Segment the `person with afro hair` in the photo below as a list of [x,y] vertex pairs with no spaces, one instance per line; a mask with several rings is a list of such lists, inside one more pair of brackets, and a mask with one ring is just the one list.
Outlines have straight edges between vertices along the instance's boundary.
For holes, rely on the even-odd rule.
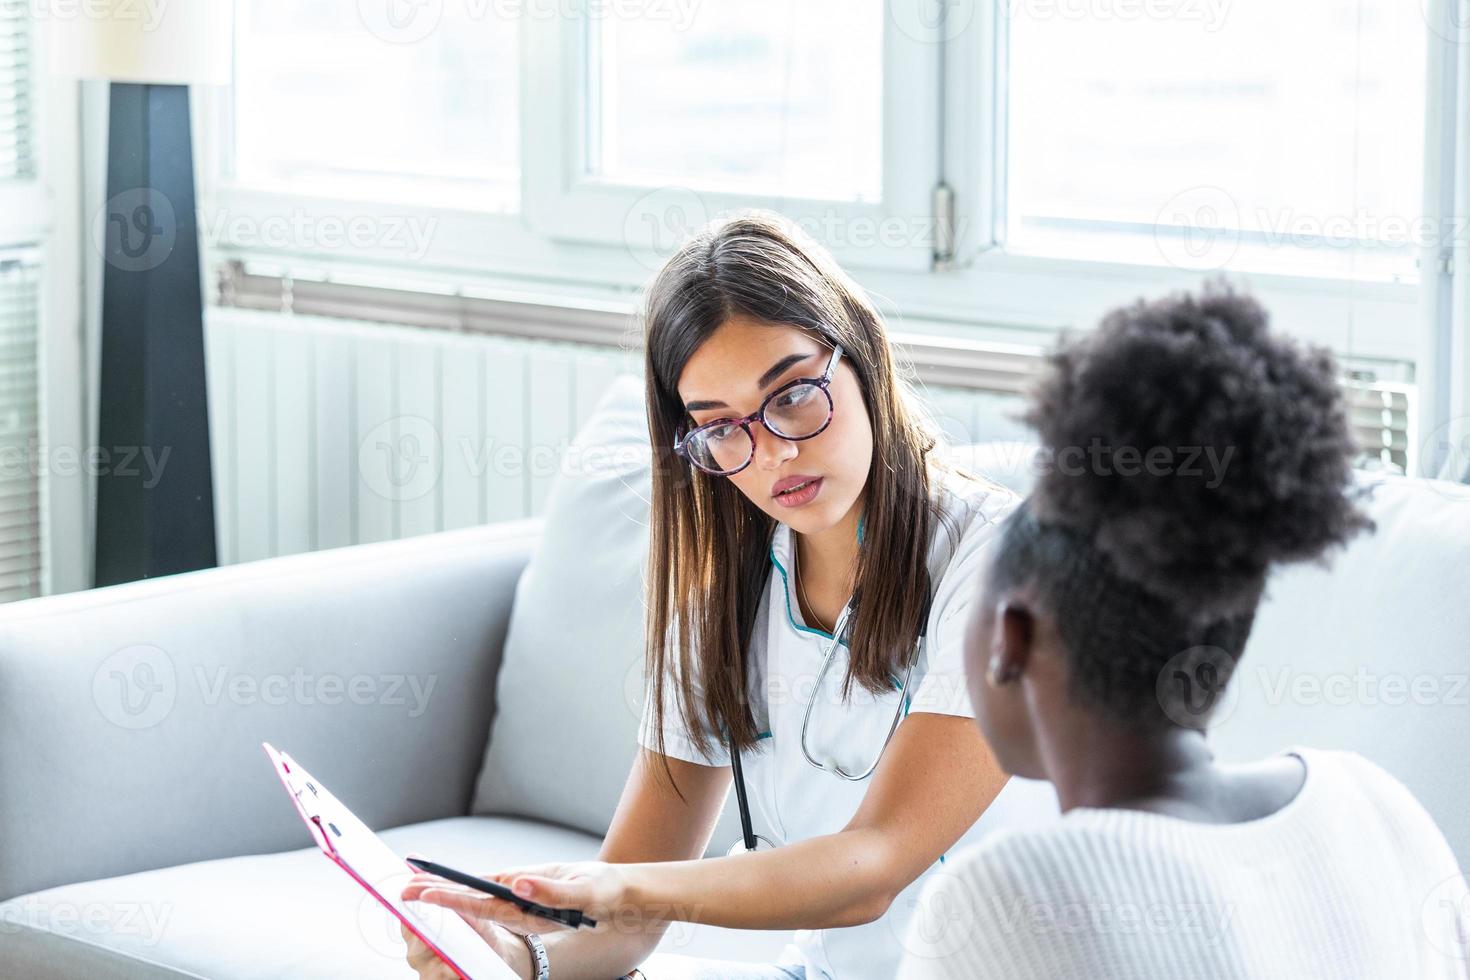
[[1048,825],[1004,830],[952,858],[924,891],[904,941],[903,980],[1064,978],[1466,978],[1470,895],[1444,836],[1402,783],[1357,754],[1296,746],[1251,764],[1217,763],[1207,742],[1208,704],[1222,693],[1243,650],[1272,568],[1288,563],[1321,560],[1373,525],[1359,509],[1351,464],[1355,450],[1332,357],[1275,333],[1261,304],[1221,283],[1201,291],[1117,309],[1092,333],[1061,346],[1032,394],[1025,420],[1039,432],[1046,467],[999,534],[966,628],[965,669],[978,724],[1006,772],[1052,782],[1064,815]]

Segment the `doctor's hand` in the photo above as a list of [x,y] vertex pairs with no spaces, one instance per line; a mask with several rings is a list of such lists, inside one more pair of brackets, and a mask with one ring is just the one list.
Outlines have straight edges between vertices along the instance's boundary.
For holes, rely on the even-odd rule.
[[[615,919],[625,927],[639,928],[643,911],[629,906],[626,872],[619,866],[596,861],[533,865],[481,876],[510,888],[519,896],[548,907],[578,909],[597,921],[599,933]],[[455,911],[481,931],[492,924],[502,926],[516,933],[548,933],[568,928],[554,921],[526,913],[512,903],[420,871],[404,888],[404,900],[419,900]]]
[[[530,978],[535,975],[526,946],[520,937],[497,925],[465,917],[469,924],[491,947],[494,953],[512,967],[518,976]],[[458,980],[458,975],[442,960],[414,933],[407,926],[399,923],[407,948],[406,961],[422,980]]]
[[[534,966],[528,949],[520,936],[495,923],[476,916],[460,913],[460,917],[490,946],[495,955],[505,962],[521,977],[534,978]],[[409,966],[415,970],[421,980],[457,980],[458,976],[429,946],[404,924],[400,923],[401,932],[407,947],[406,958]],[[403,901],[425,900],[422,893],[428,888],[449,883],[437,877],[420,872],[416,872],[401,894]],[[412,852],[409,857],[423,857]]]

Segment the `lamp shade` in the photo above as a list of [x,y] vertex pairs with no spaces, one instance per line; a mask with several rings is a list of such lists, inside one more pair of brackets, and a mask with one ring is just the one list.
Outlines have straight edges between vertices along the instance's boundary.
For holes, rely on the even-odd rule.
[[54,15],[49,22],[52,72],[58,76],[153,84],[229,84],[231,71],[232,0],[90,0],[70,7],[68,16]]

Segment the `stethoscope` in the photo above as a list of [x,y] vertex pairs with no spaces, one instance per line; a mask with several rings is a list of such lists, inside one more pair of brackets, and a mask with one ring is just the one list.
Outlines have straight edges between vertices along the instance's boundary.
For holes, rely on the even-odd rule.
[[[859,595],[856,589],[841,611],[825,649],[813,689],[805,708],[800,736],[800,747],[805,760],[812,766],[848,781],[862,781],[869,777],[876,769],[903,716],[910,680],[926,634],[932,594],[926,588],[926,598],[913,655],[908,661],[890,725],[882,743],[870,764],[859,773],[847,772],[831,757],[819,762],[808,749],[808,730],[812,711],[836,650],[847,634],[848,626]],[[767,837],[754,833],[740,754],[727,740],[742,834],[741,839],[734,842],[728,851],[730,855],[759,850],[772,849],[777,846]]]

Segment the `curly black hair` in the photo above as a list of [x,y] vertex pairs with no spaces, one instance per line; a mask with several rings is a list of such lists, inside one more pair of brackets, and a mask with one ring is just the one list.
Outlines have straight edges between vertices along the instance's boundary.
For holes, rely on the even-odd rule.
[[1272,565],[1315,559],[1373,525],[1357,507],[1351,463],[1356,451],[1332,354],[1273,332],[1262,304],[1222,282],[1209,284],[1199,295],[1183,294],[1117,309],[1106,316],[1096,331],[1065,343],[1051,357],[1023,418],[1040,436],[1049,465],[1005,529],[993,572],[1004,586],[1030,581],[1057,622],[1072,660],[1074,685],[1080,693],[1121,715],[1145,720],[1162,718],[1154,683],[1171,656],[1204,645],[1240,656]]

